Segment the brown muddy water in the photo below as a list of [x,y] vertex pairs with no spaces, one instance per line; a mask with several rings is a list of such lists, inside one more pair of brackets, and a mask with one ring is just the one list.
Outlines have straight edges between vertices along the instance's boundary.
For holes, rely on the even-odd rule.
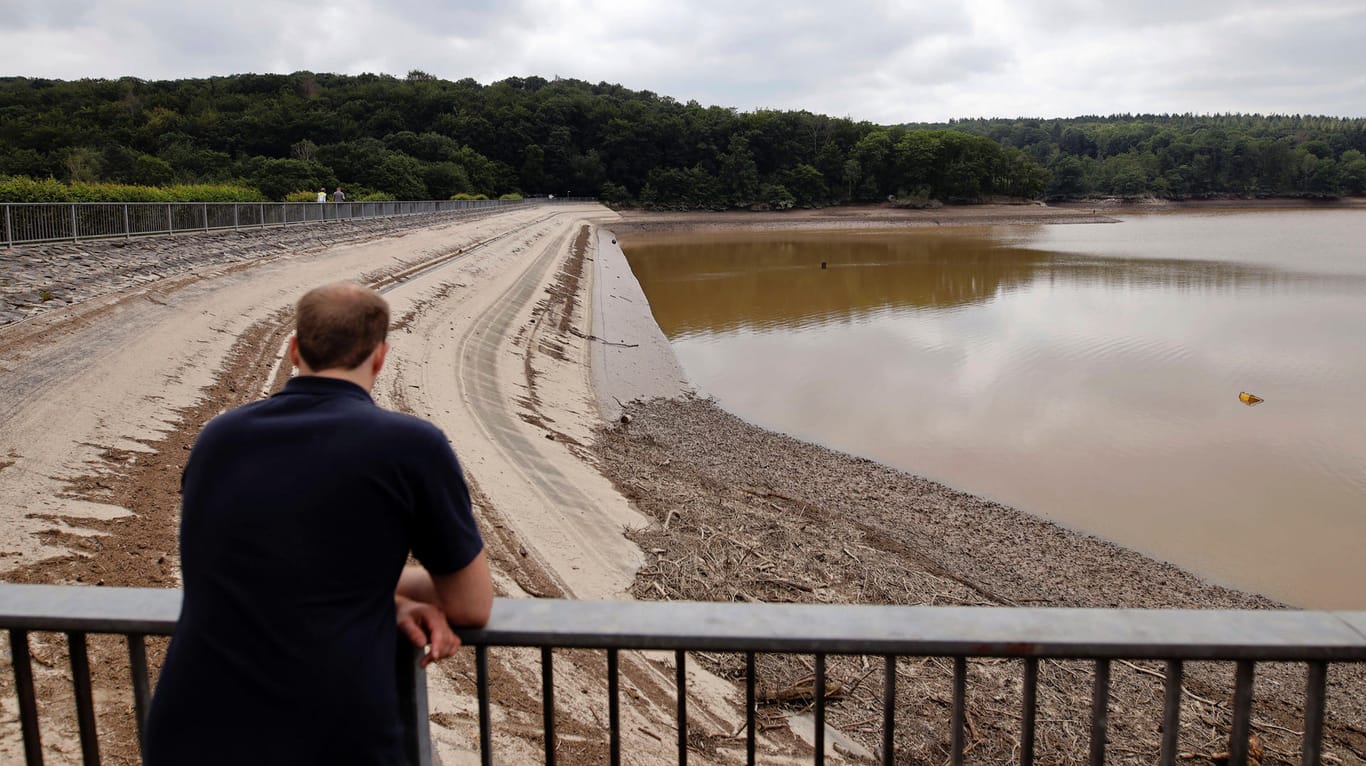
[[[657,318],[694,385],[732,412],[760,426],[885,463],[1014,506],[1176,564],[1215,581],[1304,607],[1366,609],[1366,210],[1127,215],[1117,224],[1011,226],[822,232],[632,233],[621,242]],[[1238,400],[1243,390],[1266,400],[1252,407]]]

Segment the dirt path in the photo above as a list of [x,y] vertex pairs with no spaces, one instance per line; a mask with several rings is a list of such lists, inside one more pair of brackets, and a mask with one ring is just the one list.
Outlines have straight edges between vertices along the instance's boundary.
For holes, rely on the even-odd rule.
[[[121,291],[0,330],[0,456],[0,565],[9,581],[172,586],[177,580],[175,537],[180,463],[203,422],[221,410],[256,398],[280,383],[276,368],[293,301],[311,285],[351,278],[381,286],[400,321],[388,370],[375,394],[380,403],[429,417],[451,435],[481,498],[486,529],[513,531],[503,539],[504,558],[535,561],[500,571],[500,583],[509,595],[526,591],[516,583],[553,583],[552,591],[592,597],[623,596],[640,553],[620,534],[624,526],[640,520],[605,480],[565,450],[589,436],[594,412],[584,361],[587,346],[558,352],[559,359],[523,351],[532,335],[519,330],[544,313],[545,296],[590,217],[609,215],[599,206],[531,207],[471,222],[452,222],[390,239],[294,252],[252,263],[210,267]],[[35,636],[49,762],[68,762],[78,751],[60,638]],[[109,763],[131,759],[131,707],[116,675],[97,674],[100,723]],[[440,689],[434,677],[433,710],[447,723],[461,718],[470,687]],[[13,696],[4,694],[0,760],[13,760],[19,744]],[[468,716],[455,737],[437,739],[456,763],[473,742]],[[119,649],[111,644],[94,650],[116,668]],[[538,396],[528,398],[528,381],[539,368]],[[511,656],[499,662],[509,674],[522,664]],[[573,706],[568,706],[563,731],[573,734]],[[564,440],[544,438],[551,422]],[[536,349],[556,339],[539,338]],[[535,678],[521,687],[536,690]]]
[[[644,556],[622,531],[647,523],[595,468],[588,450],[599,417],[588,372],[594,220],[614,217],[601,207],[560,205],[524,208],[474,221],[448,222],[387,239],[297,250],[250,262],[210,266],[112,293],[0,329],[0,416],[0,570],[7,581],[170,586],[178,584],[176,533],[180,466],[198,431],[209,417],[277,389],[289,372],[279,365],[294,300],[310,286],[342,278],[370,283],[386,293],[395,321],[389,364],[374,393],[379,404],[429,418],[450,435],[471,481],[495,565],[499,594],[623,598]],[[517,762],[540,759],[539,655],[509,651],[492,653],[498,753]],[[673,672],[668,661],[623,655],[623,691],[628,694],[626,748],[648,762],[668,758],[672,747]],[[562,758],[593,757],[606,753],[601,724],[607,709],[602,653],[572,652],[556,662],[556,684],[578,692],[561,696],[558,721]],[[474,762],[477,735],[471,667],[447,662],[429,675],[435,749],[446,764]],[[47,762],[72,763],[80,754],[62,637],[34,635]],[[132,712],[120,642],[100,640],[95,644],[98,719],[106,763],[136,762]],[[734,730],[735,708],[723,701],[730,689],[699,668],[690,672],[698,729]],[[0,681],[0,761],[15,760],[21,751],[10,675]],[[156,668],[165,642],[152,642],[150,658]]]

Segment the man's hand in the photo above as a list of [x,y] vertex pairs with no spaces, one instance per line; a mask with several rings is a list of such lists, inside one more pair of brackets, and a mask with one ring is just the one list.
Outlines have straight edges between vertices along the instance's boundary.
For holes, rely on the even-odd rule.
[[445,614],[435,605],[414,600],[401,595],[395,595],[398,629],[417,647],[427,649],[420,665],[425,668],[430,663],[452,656],[460,646],[460,639],[451,629]]

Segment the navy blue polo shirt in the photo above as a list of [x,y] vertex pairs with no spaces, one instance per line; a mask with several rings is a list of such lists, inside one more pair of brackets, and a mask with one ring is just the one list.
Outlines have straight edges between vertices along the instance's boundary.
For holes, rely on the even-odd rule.
[[363,389],[347,381],[305,375],[291,380],[279,394],[218,416],[203,428],[184,469],[180,539],[185,598],[150,709],[146,738],[147,764],[386,764],[403,762],[394,660],[397,640],[393,593],[409,551],[434,575],[464,569],[483,548],[459,463],[443,432],[424,420],[378,408]]

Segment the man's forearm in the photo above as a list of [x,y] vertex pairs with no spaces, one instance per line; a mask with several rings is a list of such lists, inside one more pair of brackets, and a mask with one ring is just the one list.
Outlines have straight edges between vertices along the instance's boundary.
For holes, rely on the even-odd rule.
[[400,577],[395,596],[403,597],[436,605],[456,624],[466,627],[481,627],[487,623],[492,606],[493,590],[486,554],[482,550],[468,566],[454,573],[434,577],[420,566],[405,567]]
[[434,604],[437,603],[436,591],[431,576],[423,567],[415,565],[405,566],[400,576],[395,594],[416,601]]

